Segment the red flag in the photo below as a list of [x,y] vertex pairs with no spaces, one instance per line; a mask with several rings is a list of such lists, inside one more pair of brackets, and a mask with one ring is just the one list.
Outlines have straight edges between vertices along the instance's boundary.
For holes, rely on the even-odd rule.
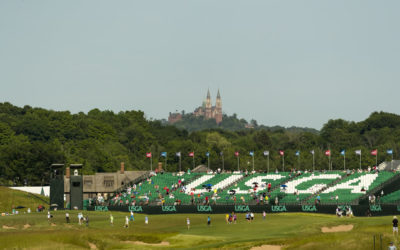
[[280,150],[279,153],[281,156],[284,156],[284,151],[282,150]]
[[331,155],[331,151],[330,150],[326,150],[325,153],[326,156],[330,156]]
[[146,157],[149,158],[150,158],[152,157],[152,153],[150,152],[148,153],[146,153]]
[[189,157],[194,157],[194,152],[189,152]]
[[371,155],[377,156],[376,155],[378,154],[378,150],[376,149],[371,151]]
[[235,153],[236,158],[237,157],[239,156],[239,152],[237,150]]

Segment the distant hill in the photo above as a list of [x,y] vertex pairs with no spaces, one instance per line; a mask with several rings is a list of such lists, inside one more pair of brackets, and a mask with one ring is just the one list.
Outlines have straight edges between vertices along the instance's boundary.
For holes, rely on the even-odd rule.
[[214,129],[219,129],[231,131],[237,131],[249,129],[260,130],[260,129],[272,131],[273,132],[282,130],[283,131],[287,131],[295,133],[307,132],[317,134],[320,132],[318,130],[311,128],[296,127],[294,126],[286,128],[281,126],[272,126],[258,125],[257,121],[253,120],[249,122],[244,119],[239,119],[236,114],[229,116],[225,114],[223,115],[223,119],[221,123],[217,124],[214,119],[205,120],[203,116],[197,117],[192,114],[183,114],[181,120],[173,124],[175,127],[186,130],[189,132]]

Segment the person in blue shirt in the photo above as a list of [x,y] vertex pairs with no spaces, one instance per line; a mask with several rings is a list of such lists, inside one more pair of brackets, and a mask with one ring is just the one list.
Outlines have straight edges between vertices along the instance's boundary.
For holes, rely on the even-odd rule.
[[208,216],[207,220],[207,224],[209,227],[211,223],[211,219],[210,216]]

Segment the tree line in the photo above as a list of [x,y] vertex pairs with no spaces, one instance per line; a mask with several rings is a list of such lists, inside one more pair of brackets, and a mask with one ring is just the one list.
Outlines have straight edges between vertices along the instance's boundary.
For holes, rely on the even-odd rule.
[[[164,163],[165,159],[160,152],[167,152],[167,171],[176,171],[179,167],[179,159],[175,152],[181,152],[182,170],[192,168],[192,158],[188,156],[188,152],[195,152],[195,163],[207,165],[207,151],[210,156],[210,167],[214,169],[222,167],[222,151],[224,156],[224,166],[226,170],[237,170],[236,152],[240,152],[240,166],[242,170],[252,168],[252,157],[249,152],[254,151],[255,170],[266,170],[268,158],[262,153],[268,149],[270,171],[281,170],[283,162],[278,150],[285,150],[285,169],[295,168],[312,169],[312,155],[309,151],[314,150],[316,169],[328,169],[328,159],[324,151],[331,149],[331,160],[333,169],[343,169],[343,159],[339,152],[346,148],[346,168],[359,168],[359,157],[353,153],[360,148],[363,152],[362,166],[375,166],[375,157],[368,153],[373,149],[378,149],[378,163],[392,159],[385,151],[392,148],[395,160],[398,156],[400,147],[400,115],[381,112],[374,112],[363,122],[352,122],[339,119],[328,121],[319,132],[298,130],[261,128],[255,129],[245,129],[234,131],[218,128],[190,132],[157,120],[147,120],[143,111],[125,111],[117,113],[95,109],[85,113],[72,114],[68,111],[56,111],[30,107],[31,106],[18,107],[8,103],[0,103],[0,184],[11,185],[38,185],[48,183],[50,171],[49,166],[53,163],[83,163],[83,174],[92,174],[96,172],[113,172],[119,170],[120,162],[125,162],[126,170],[146,170],[150,168],[150,163],[145,153],[152,152],[153,167],[159,161]],[[295,155],[296,151],[300,151],[300,157]]]

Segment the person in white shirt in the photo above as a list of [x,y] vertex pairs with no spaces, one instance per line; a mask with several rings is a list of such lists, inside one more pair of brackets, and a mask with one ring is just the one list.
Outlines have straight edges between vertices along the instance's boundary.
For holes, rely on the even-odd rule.
[[187,218],[187,225],[188,231],[190,228],[190,220],[191,219]]

